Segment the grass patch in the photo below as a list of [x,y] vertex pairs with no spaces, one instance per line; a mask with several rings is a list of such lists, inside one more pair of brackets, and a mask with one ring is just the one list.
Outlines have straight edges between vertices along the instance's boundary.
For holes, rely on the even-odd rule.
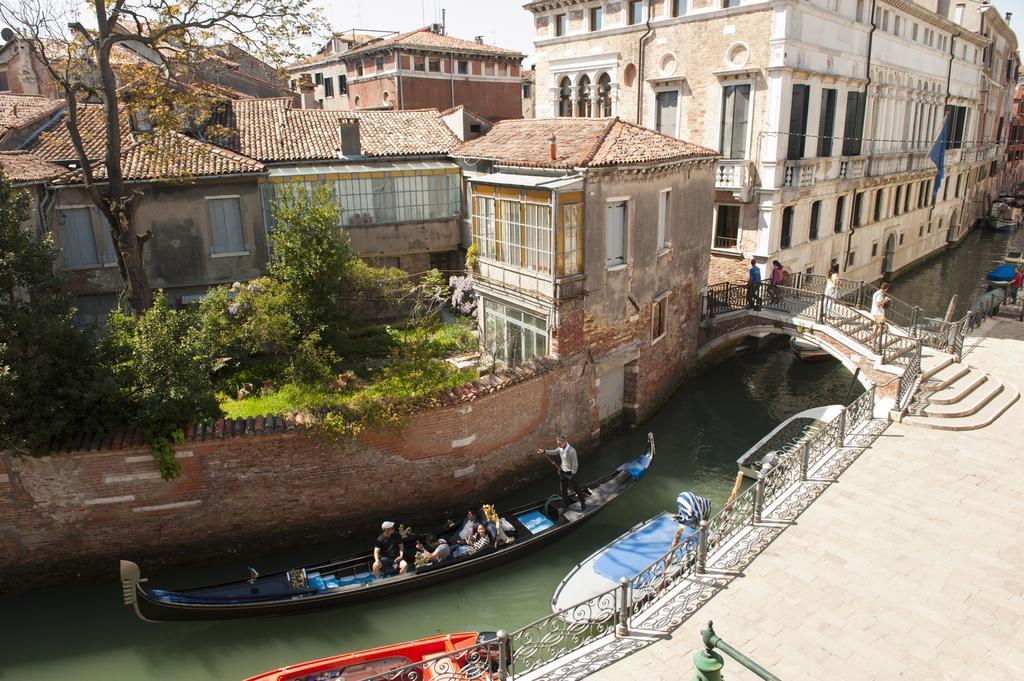
[[278,389],[261,396],[254,395],[240,401],[229,397],[223,393],[219,394],[221,408],[227,418],[246,418],[271,414],[276,415],[298,411],[316,406],[336,406],[344,401],[345,394],[338,391],[322,387],[287,383]]

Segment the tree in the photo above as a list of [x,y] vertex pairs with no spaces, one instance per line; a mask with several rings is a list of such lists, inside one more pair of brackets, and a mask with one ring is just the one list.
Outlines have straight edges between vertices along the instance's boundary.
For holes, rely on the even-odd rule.
[[[22,39],[28,40],[68,106],[65,122],[79,162],[82,182],[110,229],[129,305],[137,316],[153,303],[144,265],[143,247],[149,235],[137,233],[132,220],[142,191],[126,183],[122,163],[122,130],[126,116],[146,121],[154,141],[168,131],[203,130],[220,93],[189,80],[203,63],[215,58],[211,49],[226,42],[259,54],[272,63],[297,53],[297,41],[313,34],[321,19],[308,0],[87,0],[89,29],[79,19],[80,3],[70,0],[0,0],[0,18]],[[78,103],[85,100],[98,101],[103,104],[103,158],[100,166],[89,156],[81,130]],[[126,50],[140,59],[124,60]]]
[[0,448],[10,448],[16,451],[41,452],[50,440],[100,427],[106,410],[103,405],[107,383],[98,365],[91,338],[87,332],[73,323],[74,310],[55,267],[56,255],[49,240],[37,238],[22,225],[29,216],[26,196],[12,189],[6,179],[0,176]]

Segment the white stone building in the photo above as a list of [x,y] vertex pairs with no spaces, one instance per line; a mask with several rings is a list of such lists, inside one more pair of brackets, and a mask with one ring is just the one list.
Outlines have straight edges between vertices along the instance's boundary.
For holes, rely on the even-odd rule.
[[[905,267],[963,235],[970,224],[964,219],[967,191],[998,151],[994,139],[979,139],[978,108],[988,39],[972,30],[965,18],[966,8],[917,4],[903,0],[626,0],[539,0],[526,6],[535,16],[537,116],[616,116],[719,150],[714,216],[709,216],[714,260],[736,263],[753,254],[763,266],[778,258],[791,271],[826,273],[833,261],[841,264],[844,277],[873,280]],[[952,124],[951,142],[945,158],[945,180],[932,197],[936,167],[927,157],[949,111]]]

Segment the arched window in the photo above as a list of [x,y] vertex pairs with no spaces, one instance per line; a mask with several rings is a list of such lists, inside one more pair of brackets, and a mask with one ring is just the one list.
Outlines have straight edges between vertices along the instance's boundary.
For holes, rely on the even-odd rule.
[[559,96],[558,115],[561,117],[572,117],[572,84],[569,77],[565,77],[560,81],[559,90]]
[[591,117],[593,114],[591,103],[591,82],[589,76],[583,75],[579,81],[577,92],[578,102],[578,116],[583,117]]
[[599,77],[597,84],[597,108],[596,115],[600,117],[609,117],[612,115],[611,108],[611,84],[610,77],[607,73],[603,73]]

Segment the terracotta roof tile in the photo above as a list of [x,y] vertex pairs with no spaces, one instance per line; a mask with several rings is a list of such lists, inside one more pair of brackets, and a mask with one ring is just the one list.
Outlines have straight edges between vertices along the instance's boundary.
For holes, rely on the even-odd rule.
[[67,172],[63,167],[48,162],[28,152],[22,151],[2,151],[0,155],[0,167],[11,182],[16,183],[42,182],[53,179]]
[[[57,162],[77,162],[78,158],[76,154],[64,118],[39,135],[28,148],[35,154],[47,160]],[[106,145],[103,109],[101,104],[80,104],[78,108],[78,126],[87,156],[91,159],[98,159],[103,156]],[[136,142],[131,132],[127,115],[120,118],[122,144],[126,147]]]
[[292,98],[234,100],[228,109],[216,118],[215,122],[235,132],[234,138],[217,142],[242,154],[261,161],[270,162],[337,159],[339,143],[338,120],[343,117],[354,117],[360,120],[360,134],[364,155],[376,157],[434,155],[446,153],[458,144],[459,140],[443,121],[436,110],[378,111],[347,112],[293,108]]
[[[208,143],[171,131],[150,140],[141,140],[124,149],[121,157],[124,177],[128,181],[141,181],[188,177],[203,177],[261,173],[264,169],[263,164],[250,158]],[[106,178],[105,166],[99,163],[95,168],[95,178],[100,181]],[[68,177],[68,182],[81,181],[80,172]]]
[[33,123],[42,123],[45,118],[56,113],[64,106],[64,100],[55,100],[39,96],[2,93],[0,97],[0,138],[15,129],[21,128]]
[[[517,119],[498,122],[486,135],[462,144],[452,152],[452,156],[483,159],[519,166],[565,168],[610,166],[718,156],[716,151],[613,118],[563,118],[545,119]],[[553,134],[556,141],[556,158],[552,161],[549,155],[550,139]]]
[[347,52],[340,56],[346,57],[350,55],[361,54],[394,46],[398,46],[431,50],[500,56],[517,57],[522,58],[526,55],[516,51],[436,33],[425,27],[411,31],[387,37],[369,42]]

